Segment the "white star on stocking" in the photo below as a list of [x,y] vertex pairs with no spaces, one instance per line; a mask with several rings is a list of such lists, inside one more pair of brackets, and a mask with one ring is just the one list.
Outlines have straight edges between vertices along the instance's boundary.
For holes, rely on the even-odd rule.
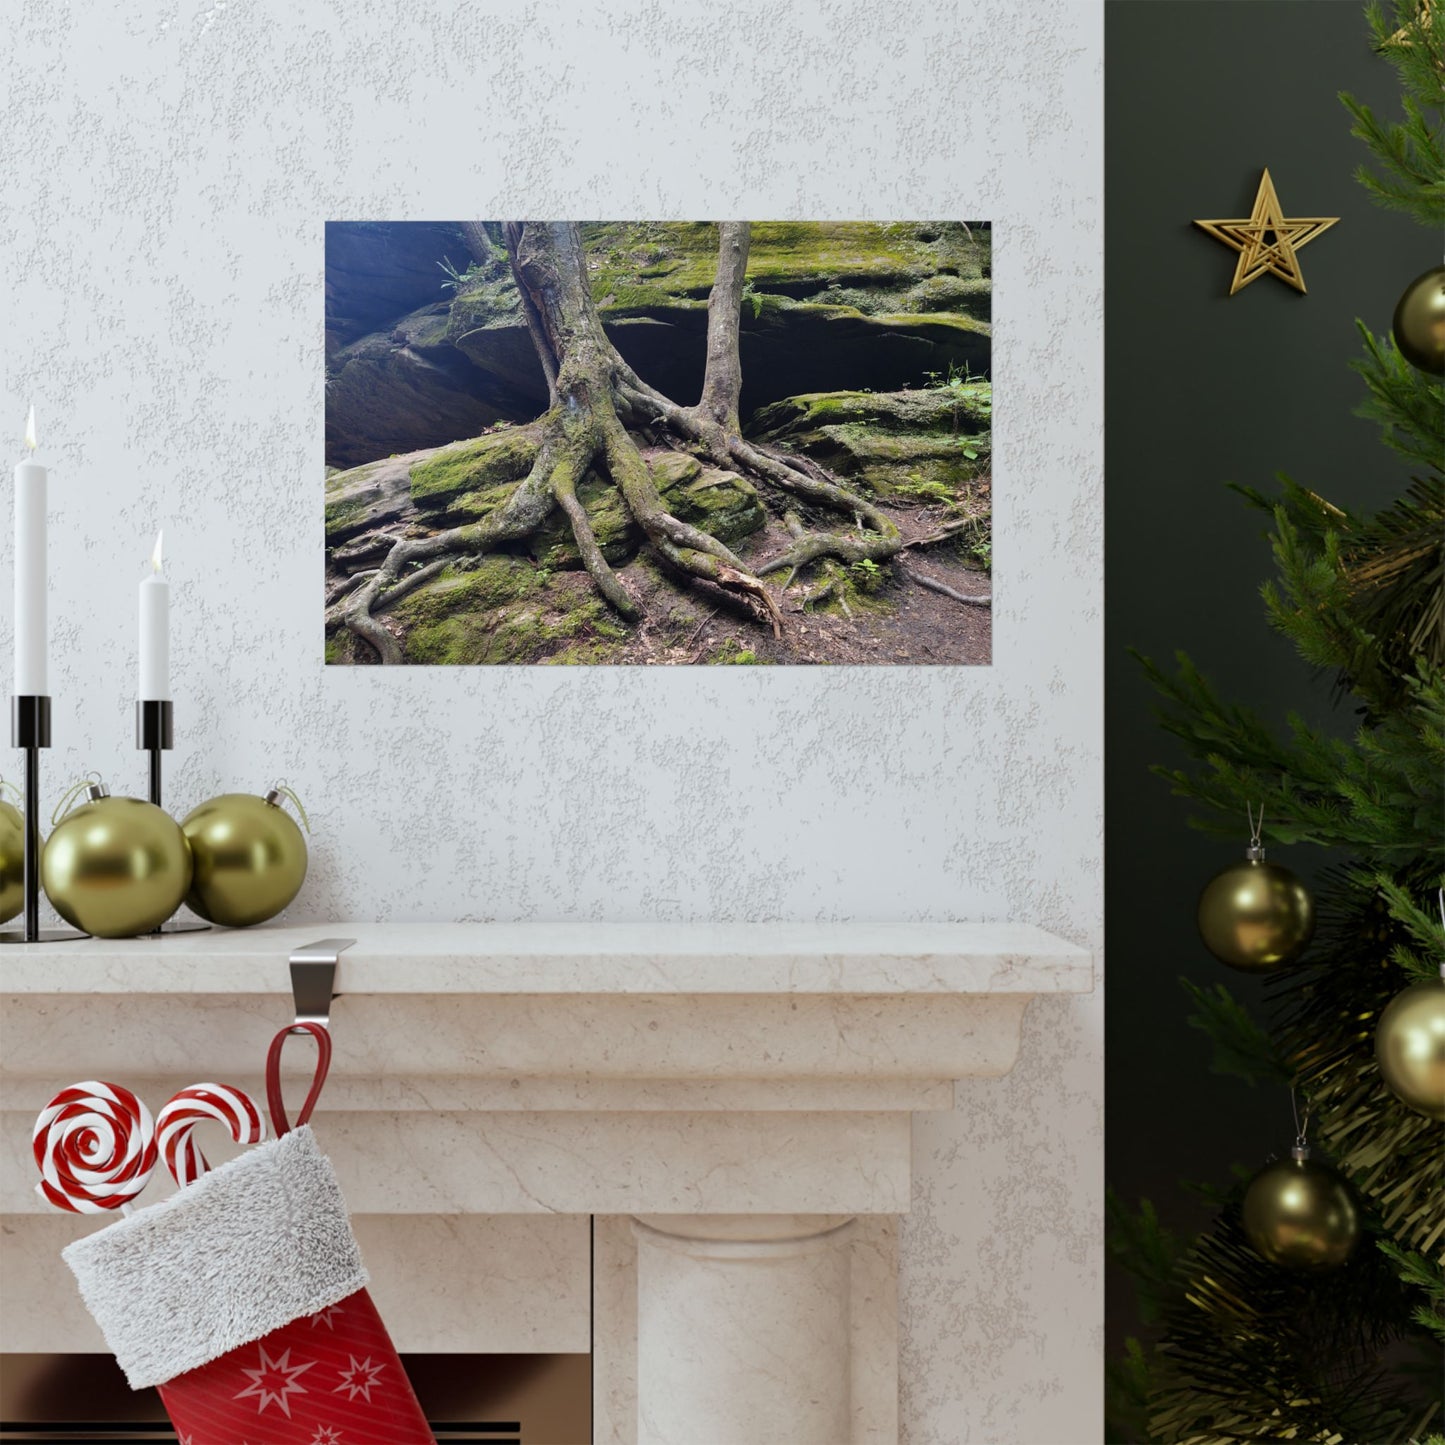
[[343,1313],[342,1307],[339,1303],[322,1309],[310,1316],[309,1322],[312,1328],[322,1323],[329,1329],[334,1330],[335,1326],[334,1322],[336,1316]]
[[348,1391],[348,1399],[353,1400],[359,1396],[370,1403],[370,1390],[377,1381],[383,1370],[383,1365],[373,1364],[370,1356],[359,1363],[355,1356],[350,1356],[350,1369],[342,1371],[341,1383],[335,1387],[335,1392]]
[[290,1395],[308,1392],[296,1381],[299,1375],[312,1367],[314,1360],[292,1367],[289,1362],[291,1352],[289,1348],[274,1359],[269,1356],[264,1345],[258,1345],[259,1367],[255,1369],[243,1367],[243,1372],[251,1378],[252,1384],[236,1395],[235,1399],[254,1397],[258,1398],[258,1413],[263,1412],[268,1405],[275,1404],[287,1418],[291,1418]]
[[342,1436],[334,1427],[324,1424],[319,1424],[309,1445],[341,1445]]

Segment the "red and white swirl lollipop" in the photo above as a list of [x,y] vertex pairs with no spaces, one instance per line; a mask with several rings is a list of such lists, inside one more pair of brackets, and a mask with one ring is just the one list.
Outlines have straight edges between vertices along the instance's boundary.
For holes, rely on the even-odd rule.
[[210,1166],[191,1135],[200,1123],[218,1122],[223,1125],[237,1145],[259,1143],[265,1136],[264,1121],[254,1101],[242,1090],[215,1083],[199,1083],[181,1090],[162,1107],[157,1116],[157,1142],[167,1167],[179,1185],[185,1186],[209,1171]]
[[62,1089],[38,1115],[32,1137],[33,1154],[42,1176],[36,1191],[58,1208],[79,1213],[98,1213],[119,1208],[129,1212],[129,1202],[145,1188],[157,1164],[155,1127],[146,1105],[124,1087],[100,1081],[84,1081]]

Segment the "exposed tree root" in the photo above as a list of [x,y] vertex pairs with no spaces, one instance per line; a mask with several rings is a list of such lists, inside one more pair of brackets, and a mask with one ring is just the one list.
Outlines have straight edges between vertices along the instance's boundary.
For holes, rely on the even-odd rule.
[[917,573],[905,567],[900,567],[903,574],[916,584],[925,589],[947,597],[962,604],[984,608],[991,608],[991,595],[974,596],[962,593],[926,575]]
[[[652,550],[672,569],[737,597],[780,637],[784,619],[777,599],[762,578],[788,569],[788,585],[801,568],[829,558],[844,563],[892,558],[905,546],[899,529],[886,514],[811,463],[748,442],[741,435],[738,406],[742,379],[737,350],[750,233],[745,223],[721,223],[718,274],[709,300],[706,372],[700,401],[693,407],[680,406],[639,379],[608,340],[593,304],[577,227],[562,223],[514,223],[506,227],[506,243],[528,328],[547,380],[552,409],[538,422],[541,441],[531,471],[495,510],[479,521],[424,537],[399,539],[383,556],[379,567],[333,592],[337,617],[388,665],[403,661],[401,643],[377,616],[455,561],[526,541],[560,508],[568,521],[581,561],[598,592],[625,620],[638,621],[641,609],[603,556],[576,489],[594,465],[610,478]],[[656,443],[692,449],[719,466],[750,475],[818,509],[849,518],[851,531],[808,530],[794,517],[792,545],[753,571],[719,540],[678,518],[666,509],[634,435],[646,432]],[[812,601],[842,585],[835,574]],[[481,232],[473,244],[489,245]]]

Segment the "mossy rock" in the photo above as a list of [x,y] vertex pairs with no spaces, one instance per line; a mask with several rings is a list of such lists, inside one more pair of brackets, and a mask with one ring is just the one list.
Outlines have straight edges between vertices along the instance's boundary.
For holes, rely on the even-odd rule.
[[415,505],[426,511],[454,511],[458,516],[471,517],[479,514],[461,500],[469,494],[484,494],[503,484],[513,483],[528,475],[539,448],[539,431],[535,426],[503,428],[451,446],[440,448],[412,466],[410,473],[410,498]]
[[326,452],[328,463],[347,466],[475,434],[498,420],[513,418],[519,405],[531,407],[516,390],[489,383],[471,360],[450,343],[450,314],[445,301],[404,316],[385,329],[366,334],[328,357],[326,381]]
[[[948,274],[963,280],[985,279],[991,268],[991,231],[958,223],[782,222],[756,222],[751,226],[748,275],[752,290],[800,299],[815,298],[847,288],[882,297],[904,295],[909,288],[933,275]],[[624,309],[662,296],[705,302],[716,272],[717,232],[711,223],[622,223],[592,223],[581,227],[594,296],[602,309]]]
[[625,626],[594,591],[588,578],[550,578],[527,559],[499,555],[482,558],[474,569],[450,568],[398,604],[393,614],[404,626],[403,654],[407,663],[453,665],[559,662],[603,662],[628,636]]
[[946,430],[973,434],[987,429],[991,419],[991,384],[980,381],[954,387],[944,386],[888,393],[841,391],[804,394],[790,397],[756,412],[748,429],[750,435],[764,440],[787,441],[820,426],[852,423],[891,433]]
[[991,385],[983,381],[889,393],[842,391],[794,396],[758,411],[749,430],[758,439],[811,456],[846,480],[879,499],[896,502],[939,503],[963,501],[970,483],[988,470],[990,449]]
[[763,527],[766,517],[756,489],[750,481],[732,472],[704,466],[695,458],[685,453],[663,451],[649,456],[649,466],[664,504],[673,515],[726,543],[735,543]]
[[327,475],[325,485],[325,536],[328,549],[334,549],[352,539],[400,522],[410,511],[410,469],[414,456],[382,459],[347,471],[332,471]]

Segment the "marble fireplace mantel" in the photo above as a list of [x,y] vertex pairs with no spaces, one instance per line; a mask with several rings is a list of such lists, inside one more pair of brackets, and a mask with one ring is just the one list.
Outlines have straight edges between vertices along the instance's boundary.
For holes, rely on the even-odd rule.
[[[358,940],[341,958],[332,1021],[336,1058],[315,1124],[359,1221],[393,1217],[416,1239],[429,1238],[426,1224],[513,1217],[512,1227],[540,1231],[597,1216],[586,1289],[556,1275],[567,1248],[550,1245],[529,1300],[595,1298],[596,1438],[600,1445],[783,1442],[793,1445],[878,1445],[896,1438],[896,1218],[910,1208],[912,1113],[951,1107],[954,1080],[1007,1073],[1017,1054],[1023,1013],[1033,994],[1090,991],[1091,954],[1028,924],[360,924],[327,923],[10,949],[0,961],[0,1103],[5,1121],[0,1201],[7,1252],[24,1249],[26,1221],[44,1215],[27,1167],[30,1120],[52,1091],[80,1077],[113,1078],[153,1102],[204,1076],[256,1088],[268,1037],[292,1016],[287,960],[292,949],[326,935]],[[424,1300],[383,1301],[402,1349],[427,1335]],[[4,1349],[51,1348],[10,1332]],[[298,1077],[307,1045],[295,1044]]]

